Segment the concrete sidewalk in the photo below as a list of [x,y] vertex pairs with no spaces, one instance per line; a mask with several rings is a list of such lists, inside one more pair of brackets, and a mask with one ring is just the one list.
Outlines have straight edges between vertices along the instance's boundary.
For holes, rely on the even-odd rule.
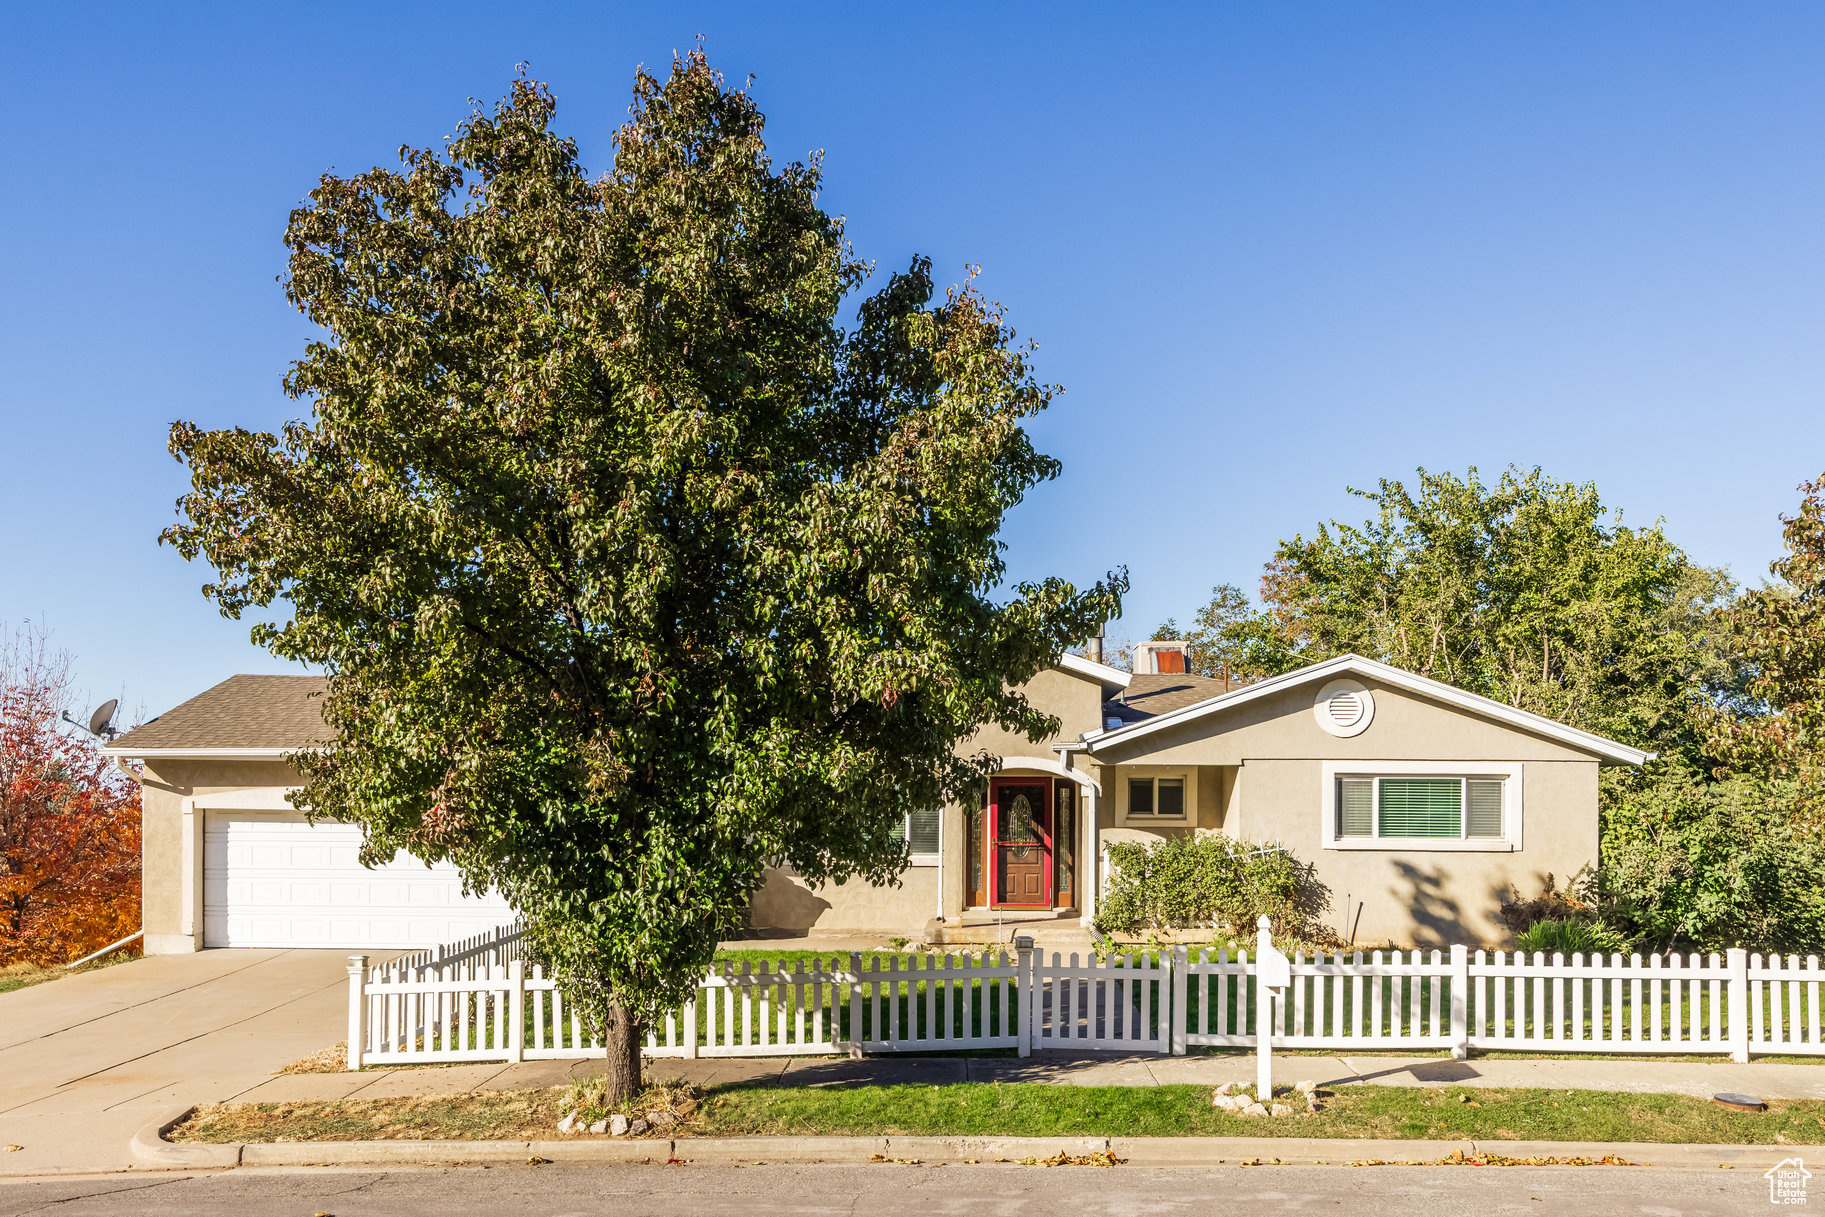
[[[1253,1056],[1156,1056],[1047,1053],[1026,1058],[878,1057],[859,1059],[820,1057],[730,1058],[650,1061],[647,1076],[710,1085],[743,1083],[786,1086],[943,1085],[971,1082],[1027,1082],[1095,1086],[1209,1085],[1254,1082]],[[1498,1088],[1591,1089],[1643,1093],[1675,1093],[1706,1097],[1722,1091],[1746,1092],[1765,1098],[1825,1099],[1825,1065],[1637,1060],[1450,1060],[1434,1057],[1322,1057],[1277,1055],[1273,1060],[1276,1085],[1310,1079],[1328,1088],[1367,1084],[1424,1087],[1447,1085]],[[237,1102],[269,1102],[380,1098],[550,1087],[600,1072],[600,1062],[584,1060],[372,1070],[361,1072],[278,1076],[235,1096]]]
[[150,957],[0,995],[0,1143],[24,1147],[0,1156],[0,1176],[82,1170],[115,1170],[133,1165],[126,1143],[147,1118],[175,1103],[217,1102],[232,1098],[272,1077],[275,1071],[342,1038],[347,1018],[347,955],[331,951],[243,949]]

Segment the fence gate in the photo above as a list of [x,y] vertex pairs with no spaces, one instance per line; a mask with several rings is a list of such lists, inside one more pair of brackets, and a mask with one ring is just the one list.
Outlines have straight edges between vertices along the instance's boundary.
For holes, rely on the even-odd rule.
[[1171,955],[1111,956],[1102,961],[1072,953],[1066,961],[1057,953],[1033,952],[1026,985],[1029,1039],[1031,1049],[1101,1049],[1165,1053],[1173,1051],[1173,1007]]

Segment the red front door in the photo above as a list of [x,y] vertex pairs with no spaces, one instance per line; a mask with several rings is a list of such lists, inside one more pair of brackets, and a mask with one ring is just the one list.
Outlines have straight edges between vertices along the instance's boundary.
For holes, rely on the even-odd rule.
[[990,901],[995,907],[1052,908],[1052,867],[1051,782],[1011,779],[995,781],[992,786],[992,805],[989,820],[989,849],[993,887]]

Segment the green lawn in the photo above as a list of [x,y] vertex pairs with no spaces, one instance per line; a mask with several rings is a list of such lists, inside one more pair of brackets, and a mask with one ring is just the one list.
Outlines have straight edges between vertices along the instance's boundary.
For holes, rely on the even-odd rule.
[[[1684,1096],[1514,1089],[1351,1087],[1324,1098],[1320,1114],[1248,1119],[1213,1109],[1208,1086],[1086,1087],[1020,1083],[825,1088],[793,1088],[741,1085],[703,1091],[701,1105],[680,1135],[958,1135],[1233,1136],[1322,1138],[1527,1140],[1753,1144],[1815,1144],[1825,1141],[1825,1101],[1774,1101],[1764,1114],[1733,1113],[1707,1101]],[[324,1103],[236,1104],[203,1109],[173,1139],[213,1141],[554,1137],[564,1091],[548,1090]]]

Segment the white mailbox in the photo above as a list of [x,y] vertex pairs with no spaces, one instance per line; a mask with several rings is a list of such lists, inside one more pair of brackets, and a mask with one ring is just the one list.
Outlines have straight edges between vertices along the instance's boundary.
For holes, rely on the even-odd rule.
[[1257,964],[1259,971],[1260,983],[1268,988],[1283,989],[1290,987],[1291,981],[1291,962],[1287,955],[1269,943],[1259,949]]

